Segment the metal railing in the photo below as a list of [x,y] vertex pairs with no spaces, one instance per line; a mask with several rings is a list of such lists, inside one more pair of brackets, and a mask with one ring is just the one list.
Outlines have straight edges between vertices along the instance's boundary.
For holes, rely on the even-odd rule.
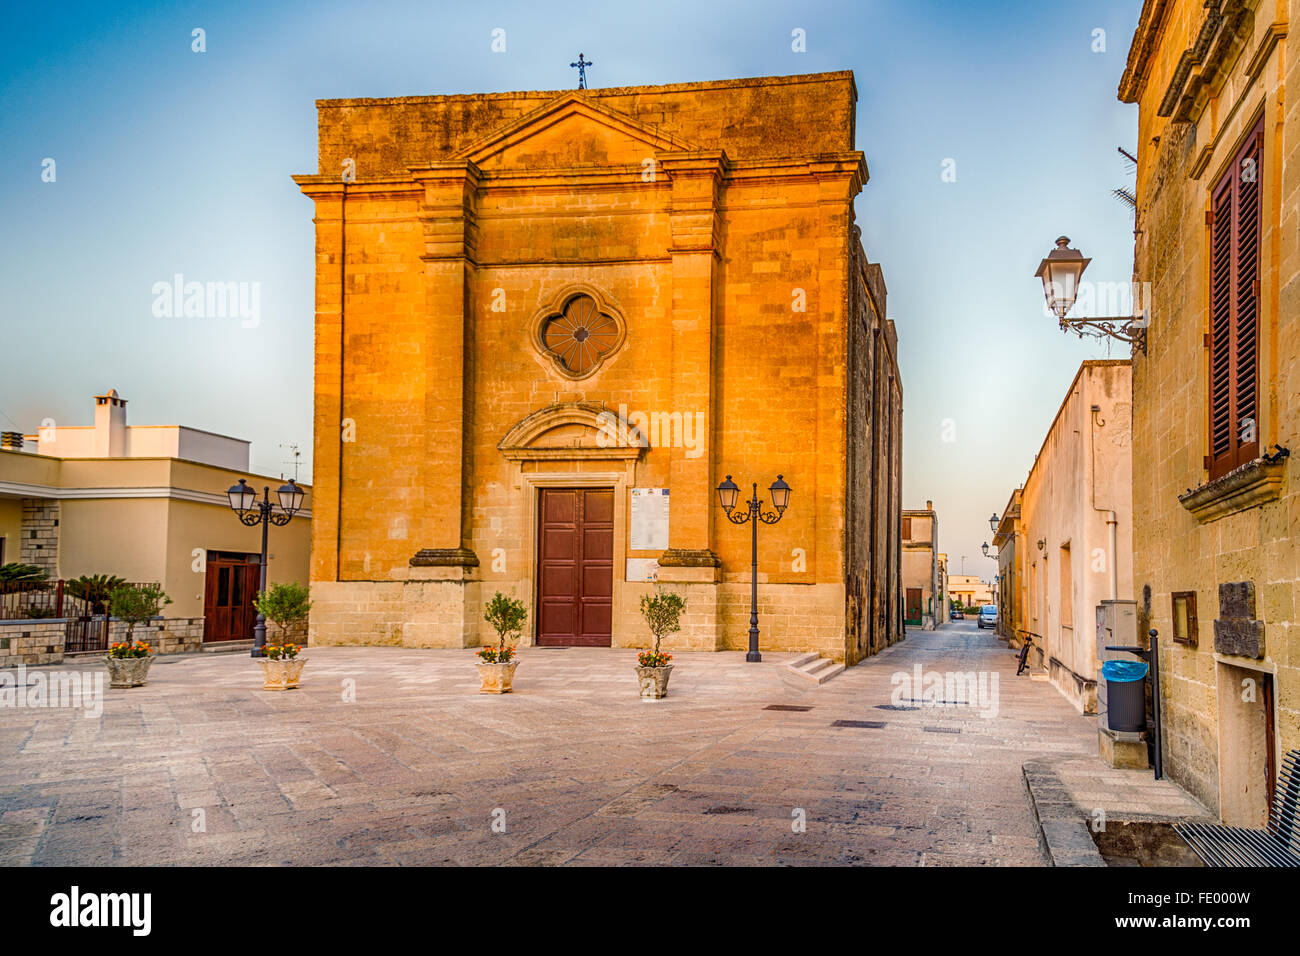
[[[21,621],[47,619],[77,618],[103,615],[107,613],[106,601],[100,602],[89,601],[72,593],[75,588],[68,588],[73,582],[58,579],[34,583],[29,582],[0,584],[0,621]],[[156,582],[125,582],[137,586],[156,586]]]

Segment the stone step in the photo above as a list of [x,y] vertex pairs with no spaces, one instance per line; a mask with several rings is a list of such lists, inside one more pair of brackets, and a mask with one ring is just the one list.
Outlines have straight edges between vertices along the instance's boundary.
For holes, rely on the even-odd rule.
[[786,664],[794,673],[818,685],[825,683],[841,673],[845,669],[843,664],[826,658],[822,658],[818,653],[803,654]]
[[236,641],[205,643],[202,646],[202,651],[206,653],[222,653],[238,651],[246,652],[251,651],[254,645],[254,641]]
[[816,652],[809,652],[798,656],[786,662],[787,666],[797,669],[820,659],[820,655]]

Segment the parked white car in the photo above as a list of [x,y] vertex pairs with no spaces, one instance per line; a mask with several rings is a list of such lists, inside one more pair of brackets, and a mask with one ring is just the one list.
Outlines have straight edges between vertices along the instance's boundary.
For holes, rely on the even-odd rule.
[[996,628],[998,621],[998,615],[997,606],[993,604],[989,604],[982,607],[977,620],[977,624],[978,628],[982,629],[987,626]]

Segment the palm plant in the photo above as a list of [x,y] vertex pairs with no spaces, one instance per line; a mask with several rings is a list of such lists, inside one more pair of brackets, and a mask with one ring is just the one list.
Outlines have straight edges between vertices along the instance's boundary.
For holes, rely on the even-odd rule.
[[0,591],[11,593],[45,589],[49,584],[49,576],[47,571],[37,566],[15,562],[0,565]]
[[99,574],[95,575],[84,575],[66,582],[64,592],[87,603],[91,614],[100,615],[107,613],[107,607],[113,591],[127,582],[123,579],[113,575]]

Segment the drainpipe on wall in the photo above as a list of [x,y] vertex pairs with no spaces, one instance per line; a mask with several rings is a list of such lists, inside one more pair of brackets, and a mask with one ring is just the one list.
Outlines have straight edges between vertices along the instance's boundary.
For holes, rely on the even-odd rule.
[[1106,511],[1109,537],[1110,598],[1111,602],[1117,600],[1118,571],[1117,566],[1117,528],[1118,520],[1115,510]]

